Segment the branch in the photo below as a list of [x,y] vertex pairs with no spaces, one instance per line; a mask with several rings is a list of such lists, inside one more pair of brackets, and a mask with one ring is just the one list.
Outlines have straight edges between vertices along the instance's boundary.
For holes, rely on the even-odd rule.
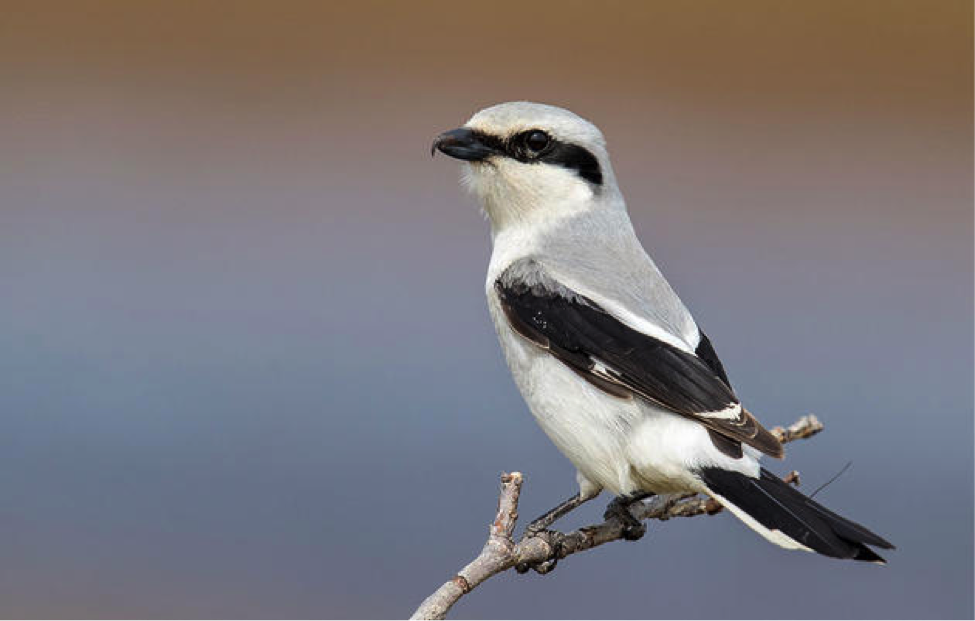
[[[444,619],[452,606],[463,596],[491,577],[520,565],[538,565],[556,556],[560,559],[622,538],[624,526],[617,518],[611,518],[599,524],[583,527],[566,534],[548,531],[515,542],[513,535],[518,516],[517,510],[524,476],[518,472],[502,474],[498,510],[489,530],[489,536],[480,554],[453,577],[423,601],[413,614],[411,619]],[[722,506],[711,499],[691,493],[656,496],[647,502],[635,503],[630,509],[632,515],[639,520],[655,519],[663,521],[677,517],[689,517],[720,512]],[[824,429],[823,425],[814,415],[806,415],[787,428],[777,427],[770,431],[783,443],[811,437]],[[786,477],[787,481],[798,484],[798,473],[792,472]]]
[[810,414],[803,417],[788,427],[775,427],[769,431],[778,438],[781,443],[787,443],[794,440],[810,438],[823,430],[824,426],[815,415]]

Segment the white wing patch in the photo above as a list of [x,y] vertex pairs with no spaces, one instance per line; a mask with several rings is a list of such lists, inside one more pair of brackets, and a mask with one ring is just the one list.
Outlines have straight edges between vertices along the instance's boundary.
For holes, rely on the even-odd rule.
[[595,358],[590,357],[594,365],[591,371],[595,374],[607,379],[615,381],[618,377],[615,371],[613,371],[603,362]]
[[741,416],[742,410],[741,404],[737,403],[730,403],[726,408],[717,411],[699,412],[698,415],[702,417],[728,419],[737,419]]

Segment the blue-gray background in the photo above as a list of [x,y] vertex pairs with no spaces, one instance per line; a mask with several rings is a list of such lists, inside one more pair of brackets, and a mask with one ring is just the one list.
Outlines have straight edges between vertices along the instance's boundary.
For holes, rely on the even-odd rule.
[[[504,575],[483,586],[454,609],[457,617],[972,617],[973,539],[972,7],[968,1],[767,3],[383,4],[265,3],[2,3],[0,47],[0,615],[34,617],[392,617],[405,615],[480,548],[495,504],[498,472],[515,469],[528,473],[521,514],[531,517],[574,491],[573,470],[535,426],[507,376],[483,302],[483,275],[489,253],[487,226],[457,183],[457,163],[426,155],[432,137],[498,100],[529,98],[571,107],[603,127],[639,234],[715,343],[742,398],[770,426],[815,411],[828,426],[823,436],[791,447],[782,470],[798,468],[808,492],[853,459],[853,467],[819,498],[898,543],[885,569],[775,549],[727,515],[654,524],[645,540],[574,557],[549,577]],[[569,522],[597,519],[602,501]]]

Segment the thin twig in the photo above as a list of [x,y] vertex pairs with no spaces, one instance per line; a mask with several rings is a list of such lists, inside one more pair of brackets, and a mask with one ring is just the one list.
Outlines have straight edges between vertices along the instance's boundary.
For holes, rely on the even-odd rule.
[[[537,565],[553,558],[563,559],[569,556],[622,538],[625,525],[614,516],[599,524],[583,527],[569,533],[546,531],[522,539],[516,543],[513,536],[518,516],[517,511],[523,480],[521,472],[502,473],[498,509],[489,531],[489,536],[479,555],[422,602],[413,614],[411,619],[444,619],[452,606],[463,596],[491,577],[519,565]],[[640,520],[654,519],[664,521],[673,518],[718,513],[722,507],[714,500],[691,493],[657,496],[646,502],[636,503],[630,508],[631,515]],[[814,415],[807,415],[786,428],[776,427],[770,431],[783,443],[809,438],[823,430],[823,425]],[[798,472],[788,476],[797,484]]]

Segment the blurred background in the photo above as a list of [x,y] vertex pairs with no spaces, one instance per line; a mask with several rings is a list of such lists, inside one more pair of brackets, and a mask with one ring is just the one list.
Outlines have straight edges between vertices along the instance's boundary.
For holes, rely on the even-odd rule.
[[[638,234],[713,340],[742,399],[770,426],[813,411],[828,425],[821,437],[793,445],[777,472],[800,469],[807,494],[852,460],[851,469],[817,498],[898,543],[886,568],[834,561],[774,548],[727,515],[652,524],[647,538],[573,557],[548,576],[503,574],[461,601],[454,617],[972,617],[973,568],[972,4],[966,1],[748,2],[427,2],[4,2],[0,14],[0,613],[4,617],[403,617],[480,549],[495,507],[498,474],[516,468],[528,475],[520,514],[529,519],[575,491],[574,470],[536,427],[507,373],[484,304],[483,281],[490,250],[487,225],[459,184],[457,162],[428,156],[432,138],[489,104],[522,98],[566,106],[603,128]],[[566,527],[599,519],[606,497],[573,515]]]

